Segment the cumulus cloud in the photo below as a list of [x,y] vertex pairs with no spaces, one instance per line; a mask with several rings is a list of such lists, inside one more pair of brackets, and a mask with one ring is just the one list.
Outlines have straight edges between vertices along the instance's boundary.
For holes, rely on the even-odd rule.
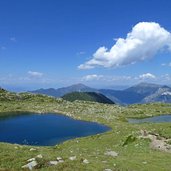
[[146,74],[139,75],[139,78],[144,80],[147,79],[155,79],[156,77],[156,76],[150,73],[144,73]]
[[88,81],[99,80],[103,78],[103,75],[99,75],[93,74],[91,75],[87,75],[82,78],[82,81]]
[[41,78],[43,75],[43,73],[34,71],[28,71],[28,75],[31,77],[37,78]]
[[123,38],[118,38],[115,43],[111,49],[108,49],[104,46],[99,48],[93,55],[92,59],[77,67],[80,69],[89,69],[93,68],[97,66],[108,67],[113,67],[122,66],[130,64],[133,64],[137,62],[147,60],[155,56],[159,51],[163,50],[167,50],[171,51],[171,33],[166,30],[157,23],[153,22],[141,22],[137,24],[132,28],[132,30],[127,35],[125,39]]

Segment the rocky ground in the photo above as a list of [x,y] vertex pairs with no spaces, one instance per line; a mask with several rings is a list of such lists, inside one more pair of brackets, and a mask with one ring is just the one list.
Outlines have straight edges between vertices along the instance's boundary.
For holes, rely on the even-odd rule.
[[56,170],[63,171],[73,171],[77,170],[96,171],[113,171],[140,170],[147,171],[152,170],[165,171],[170,170],[171,164],[170,165],[171,158],[170,151],[171,127],[171,123],[161,123],[155,124],[151,123],[137,124],[129,124],[126,119],[130,117],[139,118],[148,117],[156,115],[167,114],[171,114],[171,105],[158,103],[159,104],[138,105],[126,106],[128,107],[87,102],[82,102],[76,101],[71,103],[60,99],[56,100],[48,98],[34,96],[34,98],[25,98],[28,100],[3,102],[0,103],[0,118],[8,116],[10,112],[15,111],[19,112],[26,111],[43,113],[46,112],[61,113],[76,119],[80,119],[89,121],[93,121],[107,125],[111,127],[111,130],[105,133],[87,137],[70,140],[52,147],[47,147],[25,146],[14,144],[0,143],[0,170],[10,170],[14,171],[23,170],[31,170],[52,171]]

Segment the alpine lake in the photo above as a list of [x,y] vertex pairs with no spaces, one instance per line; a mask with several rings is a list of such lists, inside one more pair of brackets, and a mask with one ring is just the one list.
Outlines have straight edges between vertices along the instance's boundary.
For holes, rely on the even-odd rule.
[[110,128],[104,125],[93,122],[90,122],[72,119],[72,118],[60,114],[44,113],[46,114],[26,113],[20,113],[14,116],[13,117],[11,112],[7,117],[0,118],[0,142],[5,142],[25,145],[52,146],[58,144],[67,140],[82,137],[93,135],[105,132],[109,130],[110,130]]
[[128,119],[128,122],[131,123],[139,124],[142,123],[160,123],[167,122],[171,122],[171,115],[158,115],[160,116],[156,116],[140,119]]

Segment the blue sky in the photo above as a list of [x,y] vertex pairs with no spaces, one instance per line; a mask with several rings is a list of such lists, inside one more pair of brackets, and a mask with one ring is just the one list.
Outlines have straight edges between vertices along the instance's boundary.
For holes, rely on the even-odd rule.
[[[161,28],[163,27],[166,34],[171,32],[171,0],[93,0],[36,0],[5,0],[0,2],[0,86],[10,88],[31,89],[45,87],[58,87],[65,86],[81,82],[90,86],[97,87],[110,87],[118,85],[129,85],[136,84],[143,81],[152,82],[163,84],[170,84],[171,78],[171,56],[170,35],[166,35],[166,39],[161,42],[157,42],[160,38],[154,36],[144,41],[145,52],[136,44],[134,45],[136,49],[126,52],[122,56],[120,52],[116,57],[112,56],[115,52],[109,50],[117,43],[119,37],[126,40],[127,34],[132,32],[136,25],[146,28],[147,24],[153,24],[154,32],[158,29],[157,35],[163,35]],[[109,48],[104,53],[100,53],[99,57],[93,55],[102,46]],[[143,58],[143,53],[150,54]],[[148,50],[154,48],[153,54]],[[140,55],[137,55],[137,51],[140,51]],[[131,55],[135,59],[129,59]],[[141,22],[145,22],[144,26]],[[141,56],[141,50],[143,51]]]

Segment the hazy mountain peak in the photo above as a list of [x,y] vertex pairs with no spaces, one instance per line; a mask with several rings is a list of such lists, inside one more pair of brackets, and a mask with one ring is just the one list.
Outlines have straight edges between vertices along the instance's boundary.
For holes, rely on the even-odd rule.
[[[71,85],[71,86],[56,89],[52,88],[46,89],[41,89],[33,91],[32,92],[32,93],[39,94],[43,94],[56,97],[61,97],[65,95],[66,94],[74,92],[92,92],[101,93],[113,101],[117,103],[123,104],[127,104],[140,103],[154,101],[163,101],[163,98],[165,98],[164,100],[165,102],[170,101],[169,97],[170,97],[171,88],[167,86],[163,85],[154,84],[152,83],[142,82],[129,88],[124,90],[120,90],[100,89],[95,89],[87,86],[81,83]],[[165,95],[170,96],[166,98],[162,96],[167,96]]]
[[66,87],[63,88],[67,88],[71,87],[83,89],[84,88],[91,88],[81,83],[77,83],[79,84],[74,84],[70,86]]
[[77,84],[76,84],[66,87],[55,89],[51,88],[47,89],[41,89],[33,91],[31,91],[32,93],[41,94],[50,95],[56,97],[60,97],[68,93],[75,92],[75,91],[80,92],[91,92],[96,91],[98,90],[89,87],[83,84],[79,83]]
[[171,88],[167,86],[161,86],[156,92],[150,95],[145,97],[143,100],[143,102],[147,103],[152,102],[165,102],[170,103],[171,101]]
[[114,104],[114,102],[102,94],[101,93],[91,92],[73,92],[71,93],[65,94],[62,98],[65,100],[72,101],[79,100],[86,101],[90,101],[109,104]]

